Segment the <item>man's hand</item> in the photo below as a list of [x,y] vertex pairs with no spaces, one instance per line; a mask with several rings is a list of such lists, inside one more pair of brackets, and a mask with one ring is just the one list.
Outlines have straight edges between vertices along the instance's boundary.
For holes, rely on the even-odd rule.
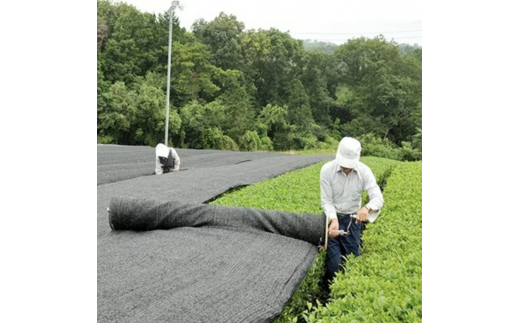
[[334,238],[338,236],[339,224],[338,219],[332,219],[329,225],[328,236]]
[[368,220],[368,210],[367,208],[363,206],[360,210],[359,209],[357,213],[356,222],[354,223],[358,224],[360,222],[367,222]]

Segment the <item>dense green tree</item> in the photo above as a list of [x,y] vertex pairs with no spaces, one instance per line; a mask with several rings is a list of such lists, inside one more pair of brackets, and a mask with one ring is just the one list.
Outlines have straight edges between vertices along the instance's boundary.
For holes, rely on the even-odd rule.
[[302,68],[301,81],[309,98],[309,102],[314,120],[319,124],[326,127],[331,124],[330,109],[334,102],[334,99],[329,91],[329,83],[335,90],[336,84],[330,84],[335,81],[332,76],[338,72],[334,70],[339,63],[337,59],[333,56],[317,50],[306,51],[302,61]]
[[97,40],[98,50],[103,51],[105,45],[107,41],[113,34],[116,22],[119,16],[119,9],[120,5],[125,6],[129,6],[124,3],[113,3],[112,1],[104,0],[97,0]]
[[[154,146],[163,140],[164,136],[166,108],[165,107],[165,99],[164,92],[157,88],[144,82],[140,87],[136,103],[137,105],[136,116],[136,120],[133,125],[134,129],[134,141],[139,144],[144,144]],[[169,137],[174,135],[179,131],[180,125],[180,119],[175,109],[170,109],[169,114],[168,129]]]
[[364,133],[373,133],[383,138],[388,138],[397,143],[411,140],[415,132],[415,126],[410,116],[421,100],[421,70],[417,61],[401,55],[397,46],[393,43],[387,42],[382,36],[372,39],[358,38],[338,47],[334,54],[345,63],[346,71],[343,81],[345,86],[351,94],[350,101],[346,103],[352,118],[343,128],[349,135],[358,136]]
[[220,78],[222,86],[222,93],[216,100],[226,107],[225,112],[227,118],[222,121],[221,127],[226,134],[236,142],[238,142],[240,137],[248,130],[254,128],[254,123],[255,113],[252,101],[245,87],[240,82],[240,73],[235,70],[227,70]]
[[171,100],[177,106],[183,106],[192,101],[200,99],[204,102],[212,102],[216,97],[220,88],[213,82],[214,78],[218,78],[225,73],[222,69],[216,67],[209,62],[210,53],[204,47],[204,45],[196,41],[192,36],[191,41],[184,44],[178,42],[174,42],[172,50],[171,93]]
[[422,138],[422,48],[415,46],[400,46],[379,36],[373,39],[357,38],[338,46],[322,46],[321,42],[306,42],[294,39],[288,34],[275,29],[244,30],[244,24],[234,16],[222,13],[211,21],[198,20],[193,24],[191,33],[179,27],[178,18],[173,16],[173,37],[171,64],[170,96],[166,99],[169,31],[169,11],[159,14],[143,13],[127,3],[97,0],[97,112],[98,142],[152,146],[164,139],[166,101],[169,101],[168,132],[169,144],[189,148],[243,150],[274,150],[334,148],[341,136],[364,137],[374,154],[390,154],[404,160],[421,158]]
[[128,85],[132,83],[135,77],[140,75],[144,76],[146,72],[152,65],[146,58],[150,49],[147,45],[148,40],[151,36],[151,32],[150,23],[155,21],[155,16],[145,13],[144,15],[132,6],[128,6],[120,5],[120,14],[115,24],[113,33],[110,39],[106,43],[104,55],[105,61],[105,75],[111,82],[122,81]]
[[338,121],[340,126],[341,125],[353,119],[352,118],[352,113],[350,112],[357,113],[356,108],[358,105],[353,101],[358,99],[358,97],[354,95],[353,91],[346,85],[342,84],[337,87],[335,95],[336,99],[330,111],[330,115],[333,119]]
[[101,94],[101,103],[98,96],[98,118],[97,122],[98,128],[98,136],[111,138],[110,142],[122,144],[127,143],[128,135],[135,120],[137,109],[137,92],[127,89],[124,83],[118,81],[111,86],[109,91]]
[[422,64],[422,48],[417,48],[419,49],[416,49],[410,54],[414,57]]
[[247,130],[245,134],[240,138],[239,145],[241,150],[251,151],[255,151],[263,149],[262,148],[262,143],[259,136],[256,131],[253,131]]
[[212,81],[221,89],[219,92],[219,98],[229,109],[228,114],[230,117],[228,123],[234,125],[223,125],[223,129],[236,141],[244,134],[245,130],[251,128],[251,123],[254,117],[254,110],[252,104],[252,98],[249,94],[252,90],[248,91],[248,84],[245,80],[243,72],[244,68],[244,60],[242,52],[241,39],[241,35],[244,29],[244,24],[238,20],[234,15],[228,15],[221,13],[213,21],[207,22],[202,19],[197,20],[192,27],[193,33],[197,39],[205,45],[210,54],[207,60],[213,65],[225,71],[225,73],[219,73],[220,77],[213,77]]
[[288,84],[284,96],[288,99],[286,99],[288,110],[288,114],[287,119],[288,123],[293,124],[300,126],[304,126],[310,124],[314,122],[309,102],[309,98],[300,80],[295,78],[291,80]]
[[[142,13],[134,7],[123,3],[110,6],[107,1],[98,1],[98,47],[104,54],[104,75],[110,82],[122,81],[129,85],[139,76],[144,76],[149,71],[164,71],[167,64],[167,58],[169,27],[169,13],[159,14]],[[173,16],[173,37],[179,39],[178,35],[182,34],[178,25],[178,18]]]
[[285,99],[284,95],[292,80],[300,74],[300,63],[304,52],[302,41],[293,39],[288,33],[284,33],[272,28],[269,30],[251,30],[242,34],[242,38],[243,50],[246,63],[245,72],[247,81],[252,83],[256,92],[251,95],[256,98],[255,106],[257,113],[268,104],[280,104],[284,103]]
[[226,118],[226,107],[216,101],[206,104],[201,104],[195,100],[181,108],[180,116],[182,120],[181,131],[181,136],[179,146],[190,148],[202,149],[209,148],[217,148],[210,146],[216,142],[214,137],[219,135],[222,136],[223,134],[220,126]]
[[261,133],[267,136],[272,140],[274,138],[274,134],[278,131],[281,131],[287,124],[286,119],[288,115],[288,107],[268,104],[262,110],[257,119],[257,124],[260,125]]
[[227,15],[222,12],[213,21],[207,22],[202,19],[197,20],[192,27],[192,31],[196,38],[206,45],[211,54],[209,60],[212,64],[225,70],[231,69],[238,70],[243,70],[244,60],[242,56],[241,42],[240,37],[244,29],[244,23],[238,21],[234,15]]

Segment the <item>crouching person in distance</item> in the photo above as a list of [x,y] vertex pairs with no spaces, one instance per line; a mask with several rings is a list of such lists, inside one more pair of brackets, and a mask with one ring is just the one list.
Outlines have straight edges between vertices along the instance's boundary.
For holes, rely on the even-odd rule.
[[[323,284],[326,293],[330,292],[329,285],[347,255],[352,253],[357,256],[360,254],[361,240],[361,227],[366,221],[374,222],[379,214],[384,202],[380,188],[371,169],[366,165],[359,161],[362,148],[360,142],[354,138],[344,137],[339,144],[335,160],[329,162],[322,166],[320,176],[321,205],[329,222],[328,235],[328,243],[325,265],[325,274]],[[361,206],[363,189],[367,192],[370,201],[365,205]],[[343,230],[344,234],[340,235],[340,230]]]
[[173,171],[179,171],[180,165],[180,159],[175,149],[174,148],[170,148],[160,142],[156,147],[155,152],[156,150],[155,165],[156,163],[155,170],[155,174],[158,175],[166,173]]

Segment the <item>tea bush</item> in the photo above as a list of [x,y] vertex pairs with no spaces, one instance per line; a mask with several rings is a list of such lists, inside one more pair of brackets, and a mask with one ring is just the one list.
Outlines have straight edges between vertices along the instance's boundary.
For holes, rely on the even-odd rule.
[[315,307],[309,305],[302,315],[307,322],[422,322],[422,162],[405,162],[396,166],[388,180],[384,193],[385,205],[377,221],[373,224],[369,225],[363,235],[363,249],[360,257],[349,257],[346,268],[336,275],[331,286],[332,300],[325,306],[318,303]]
[[[223,195],[209,204],[245,207],[303,213],[322,214],[319,180],[321,167],[327,162],[322,162],[305,168],[281,175],[273,179],[261,182]],[[320,294],[320,282],[324,273],[325,250],[322,250],[299,288],[285,306],[283,311],[275,322],[303,322],[309,318],[309,312],[313,307],[315,312],[322,306],[316,300]],[[376,157],[361,157],[362,161],[371,167],[379,185],[384,185],[395,167],[403,162]],[[364,199],[368,198],[365,192]],[[367,228],[371,227],[370,223]]]

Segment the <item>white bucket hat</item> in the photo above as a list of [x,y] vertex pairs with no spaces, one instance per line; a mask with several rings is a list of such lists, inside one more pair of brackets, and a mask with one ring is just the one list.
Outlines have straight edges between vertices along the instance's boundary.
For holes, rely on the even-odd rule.
[[169,148],[165,145],[161,143],[159,143],[156,147],[156,156],[161,157],[168,157],[169,152]]
[[352,169],[356,167],[359,161],[360,157],[361,149],[361,145],[359,141],[353,138],[349,137],[344,137],[340,142],[338,148],[336,156],[336,161],[339,165],[343,167]]

